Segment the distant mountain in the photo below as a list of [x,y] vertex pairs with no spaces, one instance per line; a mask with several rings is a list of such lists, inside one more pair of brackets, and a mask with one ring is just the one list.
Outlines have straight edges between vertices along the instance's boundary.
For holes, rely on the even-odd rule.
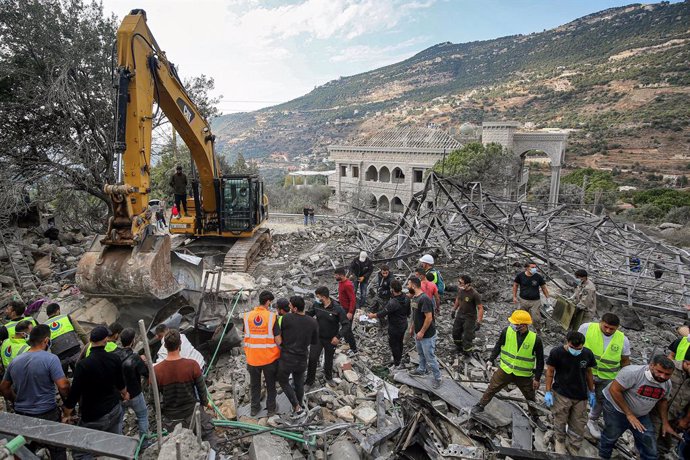
[[226,115],[213,121],[220,151],[231,155],[241,152],[248,158],[265,157],[277,152],[285,152],[292,156],[311,154],[325,157],[327,145],[397,125],[436,123],[441,128],[453,130],[466,121],[478,124],[485,120],[508,119],[534,123],[537,128],[546,126],[580,129],[571,135],[567,159],[605,168],[607,162],[615,164],[648,159],[651,153],[662,160],[661,170],[668,172],[690,163],[690,1],[680,3],[638,4],[601,11],[548,31],[461,44],[444,43],[431,47],[404,61],[368,72],[332,81],[295,100],[256,112]]

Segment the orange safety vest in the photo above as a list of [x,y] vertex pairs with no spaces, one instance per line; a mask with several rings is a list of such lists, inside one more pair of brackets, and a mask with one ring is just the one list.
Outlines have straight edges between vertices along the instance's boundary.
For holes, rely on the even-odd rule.
[[251,311],[244,314],[244,348],[247,364],[253,366],[261,366],[273,363],[280,357],[280,350],[275,341],[273,330],[277,317],[275,313],[270,312],[260,305]]

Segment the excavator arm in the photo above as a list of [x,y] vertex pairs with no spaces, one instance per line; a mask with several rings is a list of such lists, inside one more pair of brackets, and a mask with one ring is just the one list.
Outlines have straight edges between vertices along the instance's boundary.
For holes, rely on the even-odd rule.
[[187,93],[173,64],[168,61],[165,52],[161,50],[147,25],[145,11],[133,10],[123,21],[117,33],[117,81],[115,150],[118,158],[117,164],[118,184],[107,186],[105,190],[110,196],[116,213],[110,223],[105,244],[124,245],[132,246],[141,241],[151,216],[148,207],[151,179],[151,144],[154,100],[189,148],[195,166],[198,172],[200,190],[204,200],[200,202],[195,184],[197,202],[196,227],[200,228],[209,219],[217,219],[217,193],[220,168],[213,149],[214,138],[209,125]]
[[187,93],[173,65],[158,45],[146,23],[146,13],[142,10],[133,10],[123,20],[117,33],[116,106],[116,124],[115,143],[117,183],[105,185],[104,191],[112,200],[113,214],[108,221],[107,234],[96,238],[91,248],[81,259],[76,276],[77,283],[85,293],[103,296],[128,296],[166,298],[182,289],[173,275],[171,265],[171,242],[169,234],[156,234],[151,223],[153,217],[148,205],[151,188],[151,146],[155,101],[189,148],[199,179],[193,179],[192,186],[195,204],[194,218],[187,219],[189,228],[185,233],[200,234],[207,228],[217,228],[221,186],[220,168],[213,149],[214,138],[209,125]]

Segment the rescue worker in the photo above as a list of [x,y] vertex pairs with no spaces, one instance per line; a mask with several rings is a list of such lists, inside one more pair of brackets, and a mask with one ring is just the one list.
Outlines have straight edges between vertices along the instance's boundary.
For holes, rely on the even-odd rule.
[[353,283],[355,292],[358,297],[357,302],[357,308],[362,308],[365,306],[367,297],[367,286],[374,269],[373,263],[365,251],[361,251],[358,257],[353,260],[349,268],[349,275]]
[[2,342],[1,350],[2,364],[5,370],[8,369],[9,365],[16,357],[30,349],[28,342],[28,340],[30,333],[33,328],[33,324],[27,320],[22,320],[12,328],[13,332],[12,337]]
[[[118,351],[117,342],[120,333],[122,332],[123,328],[120,324],[116,322],[107,327],[109,334],[106,340],[105,347],[105,352],[114,352]],[[83,358],[90,356],[91,350],[93,344],[90,342],[83,351],[82,354]]]
[[51,334],[51,346],[50,351],[58,357],[64,372],[67,372],[68,366],[73,371],[82,349],[82,345],[88,344],[88,336],[80,324],[68,315],[62,315],[59,304],[55,303],[51,303],[45,308],[49,319],[44,323],[50,328]]
[[429,254],[424,254],[419,260],[422,266],[425,271],[425,275],[431,273],[433,276],[433,283],[437,286],[439,294],[443,294],[445,291],[445,285],[442,277],[440,273],[434,266],[435,261],[433,257]]
[[393,371],[405,368],[401,363],[403,352],[403,345],[405,333],[407,329],[408,317],[410,313],[410,301],[402,291],[402,284],[399,280],[393,279],[390,284],[392,295],[387,304],[382,309],[377,312],[373,312],[368,314],[369,319],[378,318],[380,321],[387,317],[388,329],[388,339],[389,345],[393,359]]
[[467,355],[473,351],[473,343],[475,335],[476,326],[483,321],[484,310],[480,294],[472,287],[472,278],[468,275],[461,275],[458,281],[458,291],[451,316],[454,320],[452,332],[452,336],[458,353],[463,355]]
[[[668,419],[672,427],[678,431],[686,431],[689,427],[682,422],[690,418],[690,354],[679,361],[674,361],[675,368],[671,377],[672,388],[668,396]],[[673,437],[663,436],[662,429],[662,422],[660,414],[657,408],[654,408],[650,414],[651,420],[657,434],[657,447],[660,457],[671,452],[676,451],[677,440]]]
[[524,266],[524,271],[517,274],[513,283],[513,304],[519,304],[519,308],[530,313],[535,331],[539,334],[541,331],[542,318],[541,320],[541,307],[542,301],[540,295],[540,287],[545,297],[549,298],[549,293],[544,278],[538,273],[536,264],[532,262],[527,262]]
[[276,385],[278,366],[278,360],[280,356],[280,345],[282,341],[280,328],[276,314],[268,310],[275,296],[269,291],[262,291],[259,296],[259,305],[252,310],[244,314],[244,349],[250,378],[251,396],[251,416],[256,416],[261,410],[261,375],[263,374],[266,384],[267,392],[266,407],[269,417],[275,414],[276,408]]
[[588,277],[587,271],[580,269],[575,272],[577,286],[574,293],[573,300],[577,308],[584,311],[584,313],[581,323],[590,322],[597,317],[597,307],[596,288],[593,282]]
[[577,456],[581,446],[587,418],[587,401],[592,407],[595,403],[594,383],[592,369],[596,364],[593,353],[589,349],[584,348],[585,336],[577,331],[570,331],[567,335],[565,345],[555,347],[551,350],[546,362],[547,366],[545,384],[545,404],[552,409],[555,437],[555,453],[560,454]]
[[24,315],[27,306],[23,302],[15,300],[11,300],[6,307],[6,314],[8,321],[2,326],[0,326],[0,343],[14,335],[14,329],[19,322],[23,320],[29,320],[34,327],[39,324],[31,317]]
[[[482,412],[496,394],[511,383],[518,387],[526,400],[534,402],[544,367],[544,356],[542,339],[534,332],[529,330],[532,319],[529,313],[523,310],[515,310],[508,319],[510,325],[501,334],[486,364],[488,369],[492,367],[494,361],[500,354],[500,364],[493,374],[488,387],[480,400],[472,409],[472,413]],[[532,420],[540,430],[545,431],[546,427],[540,419],[538,410],[530,405],[528,409]]]
[[289,299],[285,298],[280,298],[276,300],[275,304],[278,316],[278,323],[282,328],[282,323],[283,317],[291,311]]
[[668,395],[671,390],[670,378],[674,369],[673,361],[662,355],[655,355],[649,365],[631,365],[621,370],[614,379],[604,390],[604,427],[599,446],[599,458],[610,459],[616,443],[625,431],[631,430],[641,460],[658,460],[656,441],[656,435],[649,414],[656,407],[662,422],[662,436],[678,436],[668,422]]
[[593,371],[595,385],[596,403],[590,410],[589,420],[586,427],[596,439],[602,435],[597,423],[602,413],[604,400],[603,391],[606,386],[614,380],[620,369],[630,364],[630,344],[628,338],[619,330],[620,320],[615,314],[605,313],[599,322],[583,323],[577,331],[585,335],[585,347],[591,350],[594,354],[597,364]]

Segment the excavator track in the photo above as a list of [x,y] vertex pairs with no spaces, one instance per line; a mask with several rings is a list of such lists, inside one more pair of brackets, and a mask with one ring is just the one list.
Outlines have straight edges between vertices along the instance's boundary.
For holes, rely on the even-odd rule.
[[223,271],[236,272],[242,272],[251,273],[256,266],[258,256],[262,249],[271,244],[271,237],[269,229],[264,228],[259,228],[251,238],[241,239],[235,242],[225,256],[223,266]]

